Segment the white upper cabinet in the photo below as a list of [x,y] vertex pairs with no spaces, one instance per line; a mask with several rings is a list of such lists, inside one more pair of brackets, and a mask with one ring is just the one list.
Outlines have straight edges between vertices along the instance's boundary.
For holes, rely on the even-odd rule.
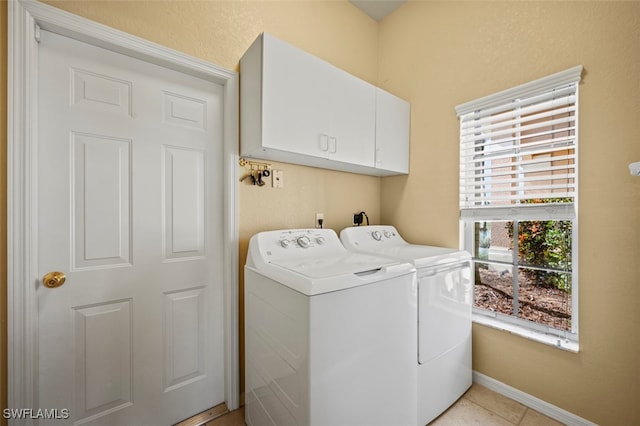
[[376,94],[376,147],[375,162],[376,168],[388,171],[392,173],[405,174],[409,173],[410,108],[409,103],[381,89],[377,89]]
[[[408,165],[404,168],[396,165],[397,159],[388,162],[383,158],[388,150],[399,149],[399,142],[392,136],[394,125],[388,124],[383,126],[386,133],[383,149],[378,150],[376,129],[379,116],[376,110],[378,88],[343,71],[326,62],[265,33],[256,40],[240,61],[241,125],[241,156],[293,163],[337,170],[376,175],[407,173]],[[386,163],[394,166],[388,170],[384,169]],[[408,138],[405,148],[408,163]],[[391,106],[384,109],[395,109]]]
[[331,65],[328,71],[331,88],[328,92],[331,98],[329,107],[332,113],[332,125],[328,134],[329,140],[328,150],[330,159],[363,166],[373,167],[375,160],[375,121],[376,117],[375,104],[376,87]]
[[262,45],[255,43],[249,52],[263,58],[258,68],[249,69],[245,64],[245,58],[241,62],[241,67],[244,71],[243,85],[247,79],[263,81],[255,94],[263,94],[257,103],[253,102],[247,105],[245,98],[241,98],[244,106],[257,110],[257,117],[261,117],[260,121],[262,128],[251,129],[255,132],[251,139],[252,153],[256,147],[276,149],[288,152],[318,156],[322,155],[319,136],[320,132],[328,132],[331,124],[331,103],[328,94],[330,83],[320,60],[310,55],[295,54],[291,47],[265,33]]

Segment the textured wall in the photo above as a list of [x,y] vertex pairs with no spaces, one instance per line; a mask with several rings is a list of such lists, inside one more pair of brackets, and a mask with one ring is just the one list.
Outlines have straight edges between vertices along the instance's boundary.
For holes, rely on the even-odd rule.
[[580,88],[579,159],[579,301],[580,354],[573,354],[482,326],[474,326],[473,369],[594,422],[609,425],[640,425],[640,331],[639,289],[640,263],[640,178],[629,176],[628,163],[640,160],[640,2],[446,2],[410,1],[380,24],[379,83],[412,102],[411,171],[408,177],[385,178],[382,182],[382,221],[393,223],[413,241],[457,247],[458,243],[458,121],[453,107],[459,104],[581,64],[586,68]]

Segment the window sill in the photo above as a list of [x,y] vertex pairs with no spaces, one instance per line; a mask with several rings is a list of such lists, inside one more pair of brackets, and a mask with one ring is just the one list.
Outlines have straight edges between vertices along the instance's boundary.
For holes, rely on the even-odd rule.
[[579,342],[562,337],[526,328],[516,324],[512,324],[491,316],[480,314],[474,312],[472,318],[473,323],[479,324],[520,336],[524,338],[542,343],[563,350],[575,353],[579,353]]

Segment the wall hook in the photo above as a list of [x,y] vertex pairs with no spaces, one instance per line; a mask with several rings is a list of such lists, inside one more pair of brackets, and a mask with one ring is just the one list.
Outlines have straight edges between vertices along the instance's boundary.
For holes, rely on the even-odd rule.
[[262,179],[271,176],[271,164],[267,163],[250,161],[244,158],[239,158],[239,165],[242,167],[249,168],[248,173],[243,176],[240,180],[242,183],[245,179],[250,178],[252,185],[263,186],[267,183]]

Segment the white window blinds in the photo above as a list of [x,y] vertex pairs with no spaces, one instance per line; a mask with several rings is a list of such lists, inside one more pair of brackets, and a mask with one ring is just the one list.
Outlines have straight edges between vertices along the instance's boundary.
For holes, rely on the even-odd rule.
[[582,67],[578,66],[560,73],[484,98],[455,107],[460,119],[460,207],[462,217],[479,217],[500,216],[499,212],[507,210],[512,212],[523,208],[531,219],[548,214],[550,209],[561,216],[573,216],[572,204],[576,195],[576,169],[578,114],[577,104],[578,88]]

